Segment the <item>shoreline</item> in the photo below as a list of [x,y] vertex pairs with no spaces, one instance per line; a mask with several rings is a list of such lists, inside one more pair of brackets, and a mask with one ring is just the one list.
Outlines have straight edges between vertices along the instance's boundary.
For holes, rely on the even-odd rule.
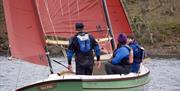
[[152,55],[148,55],[148,57],[153,58],[157,58],[170,59],[175,58],[176,59],[180,59],[180,55],[160,55],[156,54],[158,55],[153,54]]
[[[160,56],[160,54],[151,53],[147,53],[147,57],[153,58],[157,58],[170,59],[175,58],[176,59],[180,59],[180,54],[163,54],[163,52]],[[0,56],[9,57],[10,57],[8,51],[6,50],[2,50],[4,51],[0,51]],[[62,57],[62,55],[57,56],[57,54],[53,55],[53,54],[50,55],[53,57]]]

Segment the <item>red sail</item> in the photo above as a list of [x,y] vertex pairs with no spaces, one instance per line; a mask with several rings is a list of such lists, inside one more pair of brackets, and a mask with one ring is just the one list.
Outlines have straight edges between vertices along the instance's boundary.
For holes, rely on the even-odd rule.
[[[107,28],[107,26],[104,9],[102,2],[104,0],[36,0],[36,3],[37,7],[44,31],[47,35],[49,35],[59,37],[63,37],[68,38],[73,36],[76,32],[74,26],[75,23],[80,21],[84,23],[85,27],[84,31],[92,33],[96,38],[104,38],[109,36]],[[114,36],[115,42],[117,42],[117,36],[121,33],[131,34],[132,32],[125,13],[122,5],[120,0],[105,0],[107,5],[108,13],[112,27],[112,31]],[[106,49],[111,50],[110,45],[106,43],[105,46],[107,46]],[[104,45],[103,43],[102,46]]]
[[123,7],[121,1],[122,0],[106,0],[108,11],[110,19],[110,20],[112,27],[114,38],[116,41],[117,44],[117,38],[119,34],[120,33],[124,33],[128,35],[132,34],[131,28],[129,24],[128,20]]
[[[105,38],[109,37],[109,35],[105,16],[103,7],[102,0],[35,0],[38,12],[42,25],[44,32],[46,35],[47,36],[51,36],[67,38],[67,39],[71,37],[77,32],[75,29],[75,23],[78,22],[83,22],[85,26],[84,32],[85,31],[91,33],[95,36],[96,39]],[[112,50],[111,48],[110,41],[106,41],[108,42],[102,43],[100,44],[102,49],[111,51]]]
[[4,0],[3,2],[5,15],[7,28],[9,41],[11,53],[13,57],[23,59],[36,64],[47,65],[47,60],[43,46],[45,45],[43,38],[42,30],[41,27],[38,16],[36,12],[35,3],[34,5],[34,0]]
[[[107,33],[107,27],[105,18],[102,4],[101,0],[36,0],[36,4],[39,12],[39,17],[40,15],[41,19],[45,33],[48,35],[54,35],[52,36],[58,35],[56,36],[64,37],[68,38],[73,36],[76,32],[75,30],[75,26],[74,26],[76,22],[83,22],[85,26],[85,29],[83,29],[87,32],[93,33],[96,37],[97,38],[105,37]],[[98,28],[102,28],[100,29],[98,31]]]
[[[91,33],[95,36],[96,39],[106,38],[110,36],[107,26],[107,22],[104,10],[103,4],[103,0],[4,0],[4,5],[6,21],[8,33],[9,41],[11,49],[12,56],[18,58],[22,59],[27,60],[33,63],[47,65],[47,59],[45,55],[44,47],[45,45],[43,37],[46,36],[53,36],[57,37],[70,38],[76,33],[74,24],[77,22],[83,22],[85,26],[84,31]],[[105,0],[107,5],[107,9],[109,17],[111,28],[112,26],[112,31],[115,39],[117,39],[118,34],[122,32],[127,34],[131,34],[132,32],[126,16],[121,3],[120,0]],[[107,50],[107,52],[113,52],[110,45],[110,41],[108,41],[100,44],[100,45],[103,50]]]

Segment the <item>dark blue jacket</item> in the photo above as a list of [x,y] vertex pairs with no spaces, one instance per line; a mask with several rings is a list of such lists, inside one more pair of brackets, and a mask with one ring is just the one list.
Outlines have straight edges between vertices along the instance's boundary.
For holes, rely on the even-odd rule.
[[141,46],[135,41],[133,41],[133,42],[128,45],[133,49],[133,56],[134,56],[133,60],[134,60],[131,68],[131,72],[136,72],[137,73],[138,72],[140,67],[140,63],[142,62],[143,56],[143,51],[145,50],[141,49]]
[[77,58],[78,60],[80,56],[77,55],[86,55],[90,57],[92,58],[90,59],[94,59],[93,54],[92,56],[93,53],[93,49],[94,51],[96,56],[98,61],[99,61],[100,57],[100,48],[98,44],[93,36],[89,34],[89,36],[91,48],[89,52],[85,52],[85,53],[80,50],[80,47],[77,36],[80,34],[88,34],[84,32],[80,32],[76,34],[70,41],[70,42],[67,52],[68,64],[71,64],[71,61],[74,54],[75,54],[75,61]]

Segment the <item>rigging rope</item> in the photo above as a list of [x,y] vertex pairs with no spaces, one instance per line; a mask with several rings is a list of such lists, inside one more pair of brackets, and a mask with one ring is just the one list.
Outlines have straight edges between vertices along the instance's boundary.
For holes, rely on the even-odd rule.
[[79,9],[79,0],[77,0],[77,6],[78,18],[77,20],[79,20],[79,14],[80,16]]
[[[45,5],[48,15],[48,16],[50,20],[50,22],[52,26],[55,37],[56,41],[58,40],[57,34],[56,33],[53,22],[51,18],[48,6],[48,0],[43,0],[45,1]],[[58,42],[57,41],[57,43],[58,43]]]
[[62,1],[60,0],[60,5],[61,13],[62,17],[64,15],[62,5]]
[[[69,2],[69,0],[68,1],[68,8],[69,20],[69,29],[71,30],[71,23],[72,19],[71,21],[71,16],[70,13],[71,15],[70,9],[69,5],[70,7]],[[70,36],[72,36],[72,32],[70,34]]]
[[46,38],[47,34],[45,32],[44,26],[42,22],[41,14],[39,8],[39,4],[37,0],[35,0],[36,4],[39,17],[40,22],[42,27],[43,32]]

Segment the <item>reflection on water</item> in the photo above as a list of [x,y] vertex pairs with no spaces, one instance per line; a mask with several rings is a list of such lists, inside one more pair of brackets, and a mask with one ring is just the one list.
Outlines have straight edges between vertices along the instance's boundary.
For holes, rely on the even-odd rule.
[[[8,61],[6,57],[1,57],[0,55],[0,91],[13,91],[17,88],[21,87],[29,83],[34,82],[38,80],[44,79],[48,77],[49,71],[48,67],[32,64],[24,62],[16,61]],[[145,86],[144,91],[180,91],[180,60],[174,59],[151,59],[151,60],[145,63],[145,64],[150,70],[151,71],[150,76],[151,80],[150,83]],[[66,70],[63,67],[56,64],[53,64],[55,72],[59,72],[59,70]],[[57,60],[65,61],[67,59],[59,58],[54,58]],[[67,66],[67,62],[61,62],[63,63]]]

